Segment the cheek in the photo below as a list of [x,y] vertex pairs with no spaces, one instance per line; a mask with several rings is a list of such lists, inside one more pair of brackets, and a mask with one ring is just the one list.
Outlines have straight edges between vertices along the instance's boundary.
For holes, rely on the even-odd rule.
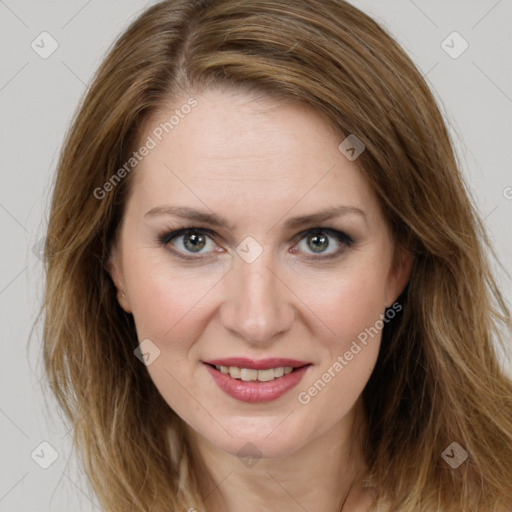
[[172,340],[173,344],[184,342],[191,337],[192,332],[200,328],[202,314],[208,293],[214,288],[222,273],[190,268],[177,268],[176,264],[172,265],[164,250],[148,250],[146,255],[141,249],[138,254],[125,259],[126,280],[130,298],[130,304],[140,340],[147,338],[153,339],[165,350],[165,344]]
[[343,349],[362,332],[376,323],[385,309],[385,299],[386,285],[384,277],[386,273],[377,262],[370,262],[365,265],[359,265],[352,268],[346,268],[337,274],[326,275],[322,278],[315,279],[313,287],[310,283],[304,286],[302,296],[304,302],[327,327],[330,334],[325,339],[325,345],[338,351]]
[[321,331],[328,334],[324,336],[317,335],[315,340],[317,353],[321,355],[321,364],[316,373],[300,388],[299,402],[304,405],[311,403],[334,421],[342,414],[346,413],[360,395],[372,373],[379,352],[382,329],[385,324],[382,319],[385,309],[385,273],[378,263],[343,271],[336,279],[331,276],[316,281],[316,285],[305,298],[305,302],[317,316],[317,334]]

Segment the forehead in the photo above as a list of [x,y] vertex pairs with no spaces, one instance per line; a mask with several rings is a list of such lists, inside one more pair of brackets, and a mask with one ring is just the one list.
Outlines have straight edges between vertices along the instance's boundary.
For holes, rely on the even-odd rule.
[[186,95],[169,102],[168,107],[146,119],[139,136],[139,146],[151,139],[152,148],[136,168],[133,193],[144,206],[153,207],[161,203],[192,203],[223,211],[224,216],[229,217],[229,211],[239,207],[254,212],[272,208],[274,213],[294,208],[296,214],[329,206],[375,206],[375,198],[366,180],[354,161],[349,161],[337,147],[345,139],[309,106],[246,93],[209,90],[194,96],[195,107],[183,108],[192,103]]

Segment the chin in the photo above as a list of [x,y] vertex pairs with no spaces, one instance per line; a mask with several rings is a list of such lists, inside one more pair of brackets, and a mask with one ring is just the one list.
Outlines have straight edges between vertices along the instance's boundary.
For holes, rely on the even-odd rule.
[[220,419],[219,423],[225,428],[220,427],[215,434],[210,430],[206,431],[201,428],[193,428],[194,436],[200,444],[205,442],[210,445],[213,450],[227,453],[239,458],[244,464],[244,459],[277,459],[290,455],[301,447],[305,441],[305,434],[291,435],[290,431],[282,428],[282,418],[272,418],[272,421],[264,421],[260,423],[254,418],[250,418],[251,425],[241,425],[238,418],[237,424],[231,424],[227,421]]
[[224,447],[218,445],[218,448],[222,449],[228,453],[239,458],[244,465],[251,467],[258,459],[279,459],[290,455],[299,448],[298,444],[289,438],[285,439],[281,438],[270,439],[260,434],[260,436],[250,436],[242,437],[227,442]]

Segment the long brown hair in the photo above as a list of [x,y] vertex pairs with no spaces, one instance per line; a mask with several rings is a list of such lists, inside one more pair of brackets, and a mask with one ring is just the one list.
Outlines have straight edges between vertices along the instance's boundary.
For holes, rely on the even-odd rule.
[[[242,88],[309,104],[344,137],[354,133],[367,147],[357,161],[379,199],[396,241],[414,254],[411,278],[400,299],[404,311],[384,328],[378,363],[362,395],[369,426],[363,449],[368,467],[367,483],[377,491],[375,510],[398,512],[492,510],[502,507],[512,508],[512,383],[499,365],[494,343],[510,344],[511,316],[491,273],[487,253],[494,254],[458,168],[443,118],[422,76],[396,42],[372,19],[343,0],[218,0],[214,1],[168,0],[151,7],[139,16],[112,47],[83,99],[60,155],[45,247],[44,362],[51,388],[74,428],[74,441],[94,490],[106,511],[208,510],[199,491],[182,422],[161,397],[144,367],[133,353],[138,344],[133,318],[120,308],[107,266],[111,244],[119,226],[134,170],[115,183],[100,198],[98,192],[131,157],[143,121],[174,97],[197,94],[211,86]],[[454,469],[441,456],[455,442],[468,453],[468,459]]]

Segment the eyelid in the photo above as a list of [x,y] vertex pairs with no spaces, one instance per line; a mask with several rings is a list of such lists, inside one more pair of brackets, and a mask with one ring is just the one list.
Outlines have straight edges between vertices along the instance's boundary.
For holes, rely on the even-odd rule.
[[162,234],[157,237],[159,242],[166,246],[172,240],[179,237],[188,232],[195,231],[202,233],[207,234],[213,239],[219,238],[214,231],[207,228],[184,227],[182,228],[176,228],[165,229]]
[[[206,228],[190,227],[181,227],[177,228],[172,228],[164,230],[161,234],[156,237],[156,242],[161,246],[166,247],[175,239],[180,237],[189,232],[197,231],[198,233],[208,235],[213,241],[217,237],[216,233],[210,229]],[[171,249],[167,249],[175,256],[185,262],[200,262],[211,258],[211,256],[204,254],[193,255],[193,253],[188,253],[188,255],[175,248]]]
[[[302,240],[309,234],[313,234],[317,232],[324,233],[337,240],[344,247],[331,254],[314,256],[307,256],[304,258],[313,261],[329,260],[340,256],[344,249],[351,246],[354,242],[353,238],[345,232],[330,227],[317,226],[303,230],[296,234],[291,240],[294,244]],[[212,229],[191,226],[189,227],[182,227],[165,229],[162,234],[157,236],[157,242],[163,246],[167,246],[173,240],[190,232],[197,232],[206,235],[214,241],[220,237]],[[192,253],[188,256],[176,249],[170,250],[179,257],[189,261],[201,261],[210,257],[199,252],[196,256]]]
[[329,234],[333,237],[338,239],[342,238],[344,242],[348,245],[354,243],[354,240],[346,233],[342,231],[332,228],[320,226],[306,229],[294,236],[293,240],[300,240],[310,233],[320,232]]

